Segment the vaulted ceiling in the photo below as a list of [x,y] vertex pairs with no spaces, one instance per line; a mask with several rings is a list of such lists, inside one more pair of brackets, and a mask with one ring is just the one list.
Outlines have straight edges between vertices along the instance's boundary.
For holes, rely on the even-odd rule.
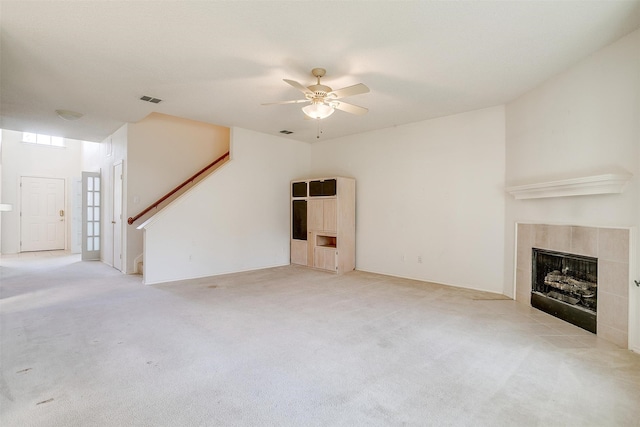
[[[93,141],[101,141],[126,122],[136,122],[153,111],[225,126],[235,126],[275,135],[284,129],[294,132],[287,137],[308,142],[317,141],[318,122],[304,119],[300,104],[261,106],[265,103],[302,98],[302,94],[281,79],[293,79],[306,86],[316,82],[309,72],[316,66],[328,70],[322,83],[336,89],[362,82],[370,88],[370,93],[354,96],[345,100],[370,109],[367,115],[357,116],[338,111],[320,123],[323,140],[501,104],[509,102],[597,50],[640,27],[640,1],[312,1],[0,1],[0,127]],[[78,111],[85,115],[79,120],[65,121],[56,116],[55,109]],[[139,100],[143,94],[164,100],[159,105]]]

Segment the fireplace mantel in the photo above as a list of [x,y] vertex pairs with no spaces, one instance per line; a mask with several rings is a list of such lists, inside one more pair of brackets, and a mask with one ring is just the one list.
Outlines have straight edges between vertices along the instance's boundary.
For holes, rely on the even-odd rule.
[[632,174],[605,174],[561,180],[506,187],[506,191],[510,193],[515,199],[526,199],[576,196],[585,195],[608,194],[618,194],[623,192],[625,187],[631,178]]

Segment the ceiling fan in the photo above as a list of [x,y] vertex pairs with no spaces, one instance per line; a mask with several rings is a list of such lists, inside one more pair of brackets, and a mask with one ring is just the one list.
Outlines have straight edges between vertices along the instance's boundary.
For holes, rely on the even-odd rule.
[[309,117],[315,119],[323,119],[329,117],[336,109],[358,115],[363,115],[369,112],[367,108],[362,107],[344,102],[340,99],[369,92],[369,88],[365,85],[360,83],[340,89],[334,90],[330,87],[321,84],[320,79],[326,74],[326,70],[322,68],[314,68],[311,72],[313,76],[317,78],[317,84],[306,87],[295,81],[287,79],[282,79],[287,83],[304,93],[306,99],[267,103],[261,105],[270,105],[300,103],[311,102],[301,110]]

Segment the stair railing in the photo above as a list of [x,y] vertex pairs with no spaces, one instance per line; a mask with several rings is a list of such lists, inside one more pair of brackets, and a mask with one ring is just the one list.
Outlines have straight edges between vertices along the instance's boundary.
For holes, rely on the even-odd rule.
[[137,215],[133,217],[129,217],[127,221],[129,225],[133,224],[137,220],[153,209],[158,207],[162,203],[184,187],[193,181],[208,170],[229,156],[230,152],[226,152],[226,153],[196,173],[186,180],[162,197],[145,209]]

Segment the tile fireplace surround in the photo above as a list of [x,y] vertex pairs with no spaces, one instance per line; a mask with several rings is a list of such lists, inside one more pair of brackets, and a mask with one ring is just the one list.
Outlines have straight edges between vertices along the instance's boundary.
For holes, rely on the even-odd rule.
[[516,300],[530,306],[532,271],[532,247],[598,258],[598,280],[597,335],[623,348],[628,348],[629,278],[629,271],[630,230],[625,228],[604,228],[562,225],[530,224],[518,223],[517,228],[516,293]]

